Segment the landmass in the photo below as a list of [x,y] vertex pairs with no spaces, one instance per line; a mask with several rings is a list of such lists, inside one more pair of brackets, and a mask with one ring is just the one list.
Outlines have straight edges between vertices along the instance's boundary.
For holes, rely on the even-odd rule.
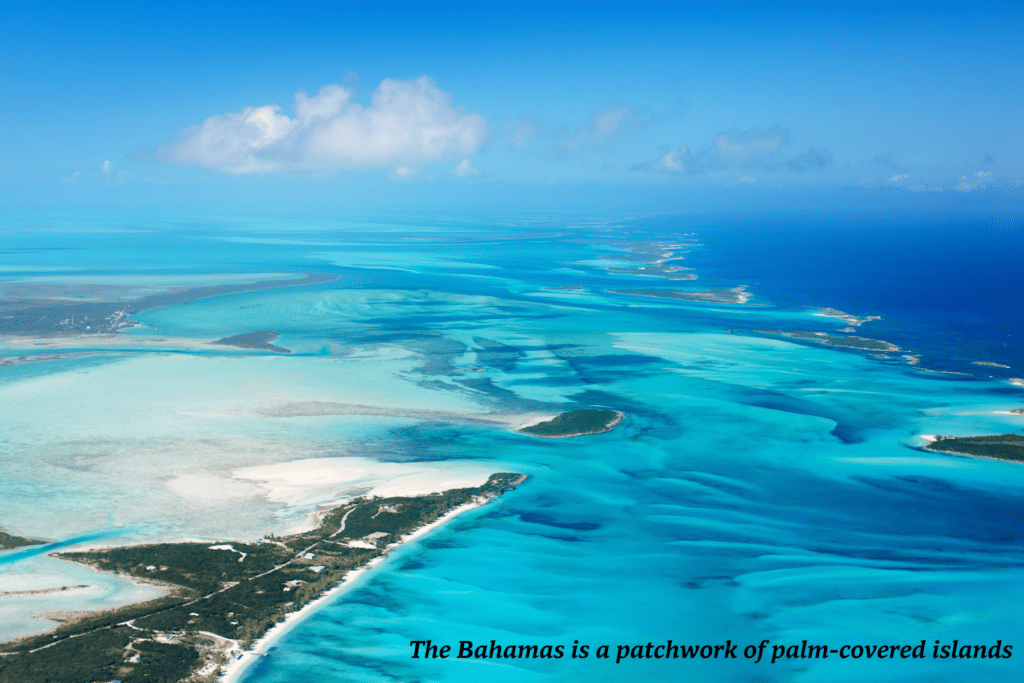
[[996,367],[1000,368],[1009,369],[1011,366],[993,362],[983,361],[973,361],[972,364],[984,366]]
[[1024,435],[1009,433],[1007,434],[989,435],[966,437],[953,437],[935,436],[933,440],[924,447],[929,450],[1018,462],[1024,462]]
[[48,634],[30,637],[0,646],[0,682],[88,681],[163,682],[212,680],[228,662],[241,658],[248,647],[276,624],[340,583],[347,574],[385,555],[407,535],[467,506],[481,505],[524,482],[526,475],[498,472],[483,485],[414,497],[356,498],[327,512],[317,528],[308,532],[250,542],[165,543],[56,554],[62,559],[84,563],[103,571],[115,572],[169,587],[172,593],[156,600],[106,612],[88,613]]
[[130,302],[83,302],[79,301],[19,299],[0,302],[0,335],[26,335],[30,336],[84,334],[109,334],[138,325],[129,317],[139,312],[227,294],[324,283],[337,280],[341,276],[328,274],[307,274],[304,278],[288,280],[265,280],[246,284],[205,286],[178,290],[145,296]]
[[754,330],[758,333],[783,336],[800,339],[805,339],[826,344],[832,346],[874,351],[887,351],[891,352],[901,350],[898,346],[885,341],[857,336],[845,336],[833,335],[823,332],[801,331],[764,330]]
[[624,251],[612,254],[604,254],[599,257],[604,260],[645,264],[635,267],[604,266],[605,270],[610,273],[649,277],[658,277],[673,280],[695,280],[699,278],[696,274],[684,272],[692,269],[672,263],[683,260],[675,254],[683,245],[676,242],[631,242],[615,245]]
[[1024,387],[1024,379],[1020,378],[1007,378],[1007,382],[1012,385]]
[[275,340],[280,336],[278,332],[274,330],[262,330],[260,331],[246,333],[224,338],[211,342],[211,344],[226,345],[242,348],[272,351],[276,353],[291,354],[292,350],[269,343]]
[[752,296],[745,291],[745,285],[733,288],[727,289],[685,290],[653,289],[608,289],[608,293],[632,296],[671,299],[695,302],[716,303],[746,304]]
[[877,320],[881,320],[881,316],[871,316],[859,317],[827,306],[823,308],[817,308],[819,316],[839,318],[848,326],[840,331],[847,332],[851,332],[856,331],[855,328],[867,322]]
[[47,544],[47,541],[27,538],[13,535],[0,531],[0,550],[4,550],[27,546]]
[[550,420],[523,427],[517,431],[524,433],[545,438],[567,438],[602,433],[610,431],[623,420],[624,414],[611,410],[603,410],[583,409],[563,413]]
[[543,288],[544,291],[557,291],[578,292],[585,291],[585,288],[581,286],[566,285],[564,286],[553,287],[547,288]]
[[1024,408],[1020,408],[1022,409],[1013,409],[1009,411],[1012,414],[1020,414],[1024,415]]

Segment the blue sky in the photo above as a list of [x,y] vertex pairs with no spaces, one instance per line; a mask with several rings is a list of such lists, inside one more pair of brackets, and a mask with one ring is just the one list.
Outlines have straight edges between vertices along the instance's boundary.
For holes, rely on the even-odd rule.
[[999,201],[1020,196],[1024,175],[1024,4],[1018,2],[958,3],[505,3],[167,3],[161,4],[77,2],[7,4],[1,23],[3,92],[0,201],[7,203],[147,205],[152,206],[357,208],[370,211],[386,206],[452,208],[509,204],[550,207],[603,204],[629,211],[698,208],[719,200],[749,205],[771,198],[777,207],[794,208],[843,196],[848,203]]

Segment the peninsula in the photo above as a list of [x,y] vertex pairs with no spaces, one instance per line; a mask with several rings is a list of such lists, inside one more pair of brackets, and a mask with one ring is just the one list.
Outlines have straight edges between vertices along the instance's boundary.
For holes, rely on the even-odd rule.
[[413,532],[461,509],[481,505],[524,482],[527,476],[514,473],[497,473],[480,487],[455,489],[423,496],[353,499],[327,512],[316,529],[303,533],[248,542],[165,543],[56,554],[57,557],[166,586],[171,593],[153,601],[106,612],[91,613],[52,632],[0,645],[0,682],[34,683],[48,681],[159,681],[212,680],[226,664],[241,657],[250,646],[276,624],[342,582],[346,575],[385,555]]
[[610,432],[623,418],[625,414],[611,410],[604,410],[582,409],[563,413],[550,420],[520,428],[518,432],[545,438],[566,438]]
[[46,544],[46,541],[26,538],[13,535],[0,531],[0,550],[7,550],[25,546],[38,545]]

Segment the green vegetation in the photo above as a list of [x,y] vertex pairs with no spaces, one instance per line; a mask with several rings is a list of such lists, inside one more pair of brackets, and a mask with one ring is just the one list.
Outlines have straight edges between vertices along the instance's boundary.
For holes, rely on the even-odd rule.
[[926,448],[930,450],[987,457],[1004,460],[1024,462],[1024,435],[1010,433],[1006,434],[966,437],[948,437],[938,436],[934,442],[928,444]]
[[13,535],[0,531],[0,550],[6,550],[24,546],[39,545],[45,544],[47,541],[26,538]]
[[[62,626],[50,634],[26,638],[0,647],[10,654],[0,657],[0,683],[69,683],[120,680],[124,683],[172,683],[189,677],[203,664],[226,663],[232,640],[246,648],[287,614],[298,609],[340,582],[348,572],[385,553],[388,545],[466,503],[499,495],[525,481],[525,476],[510,472],[492,475],[484,485],[415,497],[358,498],[328,512],[319,527],[309,532],[252,543],[184,543],[132,546],[63,554],[58,557],[147,580],[156,580],[176,587],[172,594],[154,601],[94,615]],[[219,641],[201,631],[227,640]]]
[[827,344],[831,346],[851,348],[873,351],[900,351],[899,347],[888,342],[857,336],[844,336],[834,335],[823,332],[801,331],[764,330],[754,330],[759,333],[785,336],[792,338],[809,340]]
[[741,286],[729,289],[683,290],[657,289],[608,289],[608,293],[633,296],[673,299],[686,301],[712,303],[722,303],[745,304],[751,296],[744,291],[745,287]]
[[227,345],[242,348],[272,351],[276,353],[291,354],[292,350],[269,343],[275,340],[280,336],[278,332],[274,330],[263,330],[227,337],[213,341],[212,344],[221,345]]
[[549,438],[562,438],[600,433],[610,431],[622,419],[623,415],[612,410],[603,410],[583,409],[560,414],[551,420],[521,428],[518,432]]

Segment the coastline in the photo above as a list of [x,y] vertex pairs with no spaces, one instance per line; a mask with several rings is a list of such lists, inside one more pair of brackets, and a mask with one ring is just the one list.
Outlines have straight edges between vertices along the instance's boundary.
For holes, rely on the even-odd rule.
[[[609,432],[623,420],[625,414],[621,412],[617,412],[616,418],[608,424],[602,430],[559,435],[549,435],[535,434],[520,431],[525,427],[533,425],[525,425],[518,430],[517,433],[525,433],[539,438],[554,439],[574,438],[575,437],[605,433]],[[545,422],[544,419],[539,422]]]
[[266,656],[265,651],[289,631],[308,617],[321,606],[347,590],[357,581],[387,559],[391,551],[428,534],[464,513],[490,503],[492,497],[467,503],[452,510],[436,520],[413,531],[388,546],[383,554],[371,560],[366,564],[347,573],[342,581],[299,609],[288,614],[283,620],[272,627],[251,645],[249,649],[239,652],[231,649],[233,659],[221,668],[221,672],[217,678],[218,683],[237,683],[255,656]]
[[928,435],[922,434],[916,436],[925,440],[925,442],[921,447],[929,453],[955,455],[970,458],[976,458],[1003,462],[1018,463],[1021,461],[1007,458],[956,451],[941,450],[930,448],[931,444],[935,443],[938,439],[937,435]]

